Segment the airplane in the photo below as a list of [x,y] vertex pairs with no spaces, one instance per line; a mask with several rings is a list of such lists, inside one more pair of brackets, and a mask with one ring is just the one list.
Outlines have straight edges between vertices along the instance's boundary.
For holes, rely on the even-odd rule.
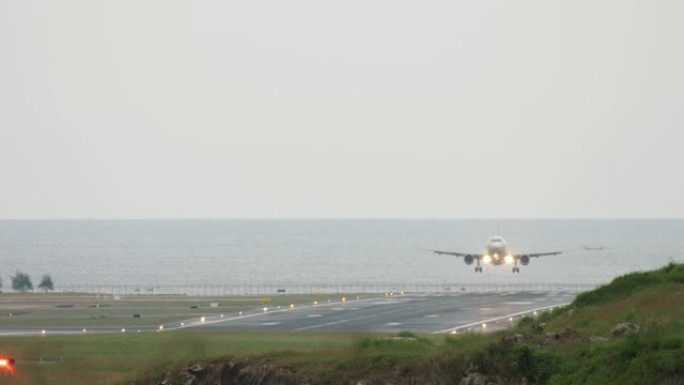
[[513,264],[512,273],[520,273],[520,269],[517,264],[528,265],[531,259],[529,258],[561,254],[561,251],[557,251],[537,253],[533,253],[515,254],[511,253],[506,244],[505,240],[499,235],[495,235],[490,238],[486,245],[486,251],[480,254],[474,253],[466,253],[436,250],[429,250],[439,255],[452,255],[458,257],[463,257],[466,264],[471,265],[474,261],[478,261],[474,271],[482,273],[482,268],[481,263],[494,265]]

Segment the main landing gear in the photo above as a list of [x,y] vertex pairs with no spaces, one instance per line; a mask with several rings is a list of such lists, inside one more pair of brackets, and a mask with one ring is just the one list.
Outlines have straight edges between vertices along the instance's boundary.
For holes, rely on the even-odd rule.
[[476,266],[475,269],[476,274],[478,272],[482,273],[482,271],[483,271],[481,266]]
[[520,271],[519,267],[513,267],[513,273],[520,273]]

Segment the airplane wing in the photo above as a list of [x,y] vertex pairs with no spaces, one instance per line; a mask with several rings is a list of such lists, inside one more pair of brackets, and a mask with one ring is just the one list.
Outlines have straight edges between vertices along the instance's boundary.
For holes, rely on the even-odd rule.
[[531,257],[539,257],[553,255],[557,255],[562,253],[562,251],[555,251],[551,252],[533,253],[518,254],[514,255],[514,258],[518,259],[524,257],[524,256]]
[[436,254],[441,255],[450,255],[458,257],[467,257],[469,256],[476,259],[480,259],[482,256],[482,254],[464,253],[447,251],[433,250],[429,250]]

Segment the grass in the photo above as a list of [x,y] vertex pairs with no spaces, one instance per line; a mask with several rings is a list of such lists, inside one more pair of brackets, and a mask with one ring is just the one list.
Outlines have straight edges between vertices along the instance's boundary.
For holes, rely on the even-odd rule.
[[[111,295],[94,294],[22,293],[0,293],[0,329],[15,326],[31,326],[39,328],[54,326],[85,328],[96,327],[127,327],[164,324],[181,320],[228,313],[234,313],[265,307],[288,306],[292,303],[297,304],[308,304],[317,301],[323,303],[329,300],[338,301],[345,295],[315,295],[240,296],[224,297],[192,297],[176,295],[140,295],[122,296],[117,300]],[[210,307],[210,303],[217,303],[218,307],[214,308]],[[140,314],[142,318],[134,318],[132,314]]]
[[[16,384],[114,384],[123,383],[142,373],[169,363],[202,360],[227,356],[240,356],[245,357],[269,354],[285,351],[300,354],[310,361],[323,352],[340,350],[353,347],[353,337],[348,334],[322,333],[213,332],[196,332],[185,331],[181,332],[72,336],[18,337],[0,339],[0,352],[11,352],[18,361],[19,374],[15,380]],[[305,354],[316,351],[315,355]]]
[[[321,332],[198,332],[192,331],[67,337],[53,336],[22,338],[0,338],[0,351],[12,351],[21,362],[15,384],[157,384],[163,373],[180,369],[191,363],[218,363],[234,357],[257,360],[266,359],[277,364],[294,366],[298,375],[309,375],[310,384],[348,384],[363,379],[370,383],[459,383],[466,368],[473,368],[497,383],[520,383],[560,385],[581,384],[684,384],[684,282],[681,278],[684,265],[671,264],[659,270],[625,275],[598,289],[581,295],[570,306],[540,315],[539,319],[523,318],[513,329],[484,334],[424,335],[402,332],[396,335]],[[595,343],[586,341],[589,336],[609,337],[611,328],[618,322],[634,322],[641,326],[640,333]],[[567,327],[579,333],[579,337],[560,343],[546,334],[564,331]],[[515,333],[524,334],[524,340],[512,344],[502,342],[502,338]],[[539,322],[546,323],[543,330],[539,328]]]

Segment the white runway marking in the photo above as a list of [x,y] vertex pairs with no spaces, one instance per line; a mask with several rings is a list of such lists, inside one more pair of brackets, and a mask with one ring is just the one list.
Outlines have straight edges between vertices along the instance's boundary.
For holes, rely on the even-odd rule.
[[439,317],[439,314],[434,314],[430,315],[426,315],[425,318],[435,318]]
[[279,322],[264,322],[266,323],[261,323],[262,326],[271,326],[278,325],[281,323]]
[[322,317],[322,315],[320,314],[310,314],[306,316],[312,318],[318,317]]
[[398,322],[397,322],[390,322],[385,324],[388,326],[398,326],[402,324]]
[[351,321],[347,319],[344,320],[336,321],[321,324],[304,327],[294,329],[298,331],[312,329],[320,328],[344,323]]
[[516,301],[512,302],[506,302],[503,304],[510,305],[528,305],[533,303],[534,302],[522,301]]

